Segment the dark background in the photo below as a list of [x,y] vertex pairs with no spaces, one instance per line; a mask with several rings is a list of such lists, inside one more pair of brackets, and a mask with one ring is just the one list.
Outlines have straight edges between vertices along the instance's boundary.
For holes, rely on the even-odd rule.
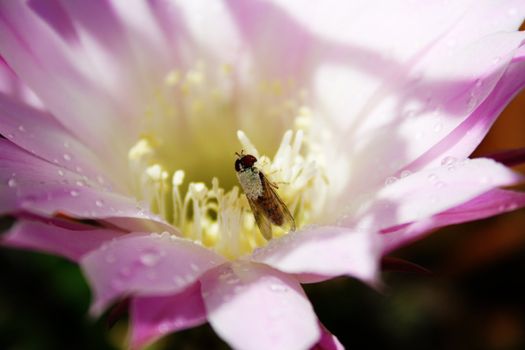
[[[395,252],[394,256],[410,260],[431,270],[432,274],[384,272],[384,278],[387,287],[382,295],[355,280],[344,278],[305,287],[320,319],[349,349],[481,349],[490,350],[525,349],[525,209],[512,213],[472,223],[442,229],[425,239]],[[65,349],[122,349],[127,328],[125,318],[108,328],[106,316],[96,322],[87,316],[90,298],[90,292],[77,267],[62,259],[42,254],[0,248],[0,350]],[[525,147],[525,92],[510,104],[475,154],[481,155],[509,148]],[[150,349],[199,349],[228,348],[212,331],[209,325],[171,335]],[[525,166],[517,168],[525,174]],[[8,225],[4,219],[1,224]]]

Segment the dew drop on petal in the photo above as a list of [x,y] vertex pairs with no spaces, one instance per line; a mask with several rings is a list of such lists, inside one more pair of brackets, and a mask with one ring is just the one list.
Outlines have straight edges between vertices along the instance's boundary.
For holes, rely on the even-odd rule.
[[436,174],[431,173],[431,175],[430,173],[427,177],[429,181],[430,180],[432,182],[434,182],[438,180],[438,178]]
[[151,250],[143,253],[140,256],[140,261],[144,266],[151,267],[155,266],[159,262],[160,258],[159,252]]
[[122,278],[127,278],[131,276],[131,269],[127,267],[122,267],[119,271],[119,276],[124,277]]
[[123,280],[122,282],[119,278],[115,278],[111,280],[111,286],[114,290],[118,291],[122,290],[123,286]]
[[173,281],[176,286],[181,286],[185,284],[185,281],[183,277],[178,275],[173,277]]
[[397,177],[392,176],[388,177],[385,181],[385,185],[389,185],[394,183],[399,179],[395,178]]
[[63,154],[63,159],[67,161],[71,161],[71,159],[72,159],[70,154],[66,153]]
[[446,183],[442,181],[439,181],[435,183],[434,186],[438,188],[442,188],[446,186]]
[[441,122],[437,122],[433,127],[433,131],[436,132],[440,132],[443,128],[443,124]]
[[79,196],[79,192],[75,190],[71,190],[70,193],[70,194],[72,197],[76,197]]
[[280,284],[271,284],[270,286],[270,290],[274,292],[286,292],[288,291],[288,287],[284,285]]
[[457,162],[457,158],[450,156],[448,156],[442,159],[441,163],[442,166],[447,166],[455,164]]
[[407,176],[411,175],[411,171],[407,170],[405,170],[401,172],[400,177],[403,178],[407,177]]
[[479,182],[483,184],[489,183],[490,182],[490,178],[486,176],[481,176],[483,177],[479,178]]
[[17,186],[17,182],[14,178],[10,178],[12,179],[9,179],[7,185],[8,183],[8,186],[12,188]]
[[95,203],[97,207],[103,207],[104,205],[103,201],[101,200],[96,200]]
[[25,132],[26,130],[24,126],[23,125],[19,125],[18,128],[19,131],[21,132]]
[[64,171],[60,169],[58,171],[58,175],[60,176],[64,176]]

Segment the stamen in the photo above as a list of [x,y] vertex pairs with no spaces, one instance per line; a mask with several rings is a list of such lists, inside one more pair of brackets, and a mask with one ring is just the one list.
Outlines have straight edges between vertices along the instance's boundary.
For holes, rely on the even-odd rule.
[[[233,101],[236,85],[241,83],[231,65],[222,65],[218,72],[212,74],[201,62],[186,72],[174,71],[167,74],[164,80],[164,87],[154,94],[151,105],[145,112],[145,133],[128,152],[129,167],[133,177],[136,196],[150,206],[151,210],[179,229],[180,235],[206,246],[231,259],[251,253],[255,248],[268,244],[259,231],[244,193],[236,186],[228,183],[228,178],[235,179],[233,152],[241,150],[258,158],[256,165],[271,181],[279,186],[278,193],[293,214],[297,228],[306,225],[319,216],[324,208],[328,185],[320,150],[312,136],[312,112],[300,102],[302,93],[290,95],[290,84],[274,81],[254,84],[257,94],[263,94],[271,104],[257,99],[255,108],[251,111]],[[296,131],[286,130],[272,159],[258,150],[245,132],[238,130],[237,135],[240,146],[231,144],[232,125],[245,125],[248,129],[260,131],[254,121],[259,120],[261,115],[287,117],[295,123]],[[206,170],[212,176],[196,179],[196,171]],[[278,237],[287,233],[275,226],[273,236]],[[238,111],[249,113],[245,121],[239,121]],[[215,142],[210,148],[209,135],[213,135]],[[270,106],[265,113],[258,106]],[[254,102],[253,96],[247,96],[250,103]],[[231,147],[231,152],[224,151],[226,146]],[[216,123],[220,116],[221,124]]]

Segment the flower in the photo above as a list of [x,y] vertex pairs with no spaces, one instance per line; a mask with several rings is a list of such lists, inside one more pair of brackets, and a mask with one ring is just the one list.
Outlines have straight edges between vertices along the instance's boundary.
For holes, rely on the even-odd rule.
[[[523,1],[432,1],[423,3],[400,1],[343,2],[333,1],[306,5],[299,1],[156,1],[3,2],[0,6],[0,53],[3,58],[0,105],[0,178],[1,214],[18,218],[3,238],[4,245],[41,250],[61,255],[79,263],[94,292],[92,311],[96,316],[120,298],[131,297],[131,347],[139,348],[166,334],[209,321],[218,335],[235,348],[288,349],[313,347],[336,348],[342,345],[320,324],[300,285],[347,274],[378,286],[378,263],[383,255],[437,227],[499,214],[525,205],[524,194],[498,188],[519,183],[523,177],[491,159],[468,159],[501,110],[525,84],[525,33],[517,31],[525,14]],[[234,185],[233,154],[241,148],[259,158],[258,165],[276,184],[295,217],[298,232],[274,231],[275,238],[267,243],[258,231],[245,198]]]

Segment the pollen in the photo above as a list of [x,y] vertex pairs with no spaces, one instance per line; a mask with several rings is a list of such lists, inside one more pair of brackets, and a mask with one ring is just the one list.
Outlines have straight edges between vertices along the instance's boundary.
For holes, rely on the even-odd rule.
[[[267,244],[256,224],[245,194],[239,187],[234,169],[235,152],[241,150],[258,158],[256,166],[272,182],[278,185],[277,192],[292,214],[298,228],[313,222],[321,215],[329,186],[325,161],[316,142],[311,121],[313,112],[301,102],[302,92],[294,93],[289,84],[273,80],[260,84],[254,83],[240,90],[250,92],[243,100],[247,105],[239,104],[235,97],[238,93],[234,87],[239,81],[236,68],[229,64],[220,65],[216,71],[210,71],[204,64],[200,63],[187,71],[172,71],[165,76],[162,88],[152,94],[151,102],[144,112],[144,131],[127,153],[133,189],[138,200],[147,205],[151,210],[177,229],[179,235],[215,250],[226,258],[233,259],[249,254],[255,249]],[[288,122],[290,129],[284,131],[280,140],[275,138],[275,129],[266,133],[267,123],[257,124],[257,120],[273,118],[277,115]],[[267,135],[266,138],[252,140],[240,127],[256,135]],[[287,234],[282,228],[274,227],[274,239]],[[272,157],[266,154],[273,144],[278,146]],[[264,109],[259,105],[271,105],[263,100],[273,101],[272,107]],[[253,110],[254,94],[258,97]],[[261,150],[254,145],[263,145]]]

